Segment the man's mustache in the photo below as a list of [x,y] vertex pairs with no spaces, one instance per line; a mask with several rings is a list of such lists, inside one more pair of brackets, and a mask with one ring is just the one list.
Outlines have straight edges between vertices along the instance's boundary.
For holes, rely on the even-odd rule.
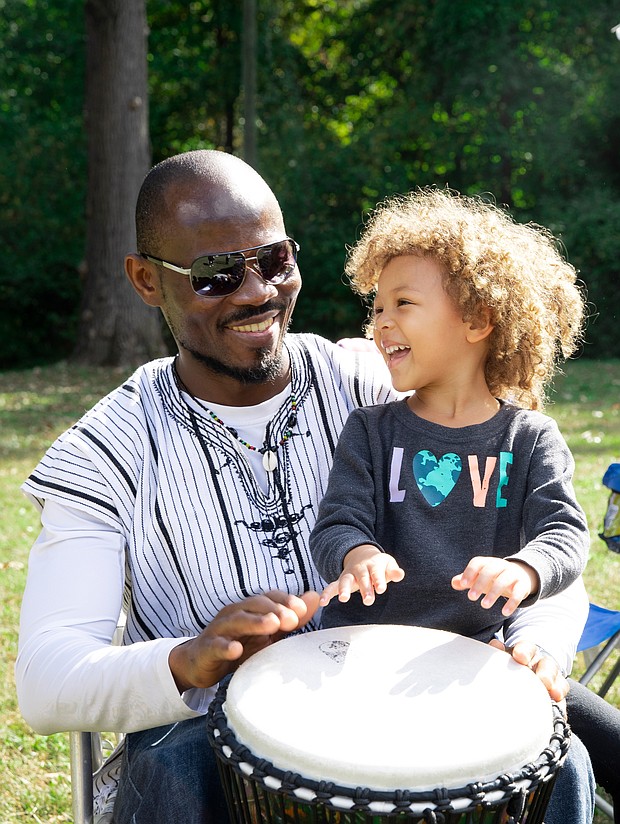
[[258,307],[247,306],[233,315],[231,315],[220,322],[220,327],[226,327],[232,325],[239,325],[246,321],[250,320],[266,313],[274,311],[281,312],[285,311],[288,306],[288,302],[276,301],[269,301]]

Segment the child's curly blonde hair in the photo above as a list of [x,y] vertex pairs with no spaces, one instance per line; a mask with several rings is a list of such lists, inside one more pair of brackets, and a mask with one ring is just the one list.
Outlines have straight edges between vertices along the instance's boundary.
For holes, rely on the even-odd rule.
[[[409,254],[436,259],[444,270],[444,287],[462,311],[464,320],[475,320],[482,310],[490,308],[493,330],[489,338],[489,351],[485,369],[487,384],[494,395],[536,410],[544,405],[545,391],[559,361],[572,355],[582,338],[586,303],[574,268],[561,256],[555,239],[548,230],[533,224],[518,224],[503,210],[477,197],[468,197],[447,189],[426,188],[385,200],[372,213],[357,244],[350,250],[345,270],[353,290],[364,297],[375,292],[380,274],[391,259]],[[366,332],[372,334],[372,318]]]

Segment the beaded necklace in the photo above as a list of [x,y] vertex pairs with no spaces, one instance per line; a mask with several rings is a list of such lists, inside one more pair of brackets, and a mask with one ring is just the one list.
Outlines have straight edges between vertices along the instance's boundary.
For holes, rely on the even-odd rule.
[[185,392],[218,424],[233,437],[236,443],[240,443],[250,451],[255,451],[262,455],[262,463],[266,472],[273,472],[277,466],[277,451],[293,434],[293,430],[297,422],[297,401],[293,391],[290,396],[291,410],[287,422],[287,429],[280,440],[274,446],[269,446],[267,442],[269,431],[269,425],[267,428],[265,440],[262,447],[256,447],[240,437],[235,427],[227,426],[223,420],[203,403],[201,399],[195,397],[187,388],[178,374],[175,358],[173,362],[173,372],[178,388]]

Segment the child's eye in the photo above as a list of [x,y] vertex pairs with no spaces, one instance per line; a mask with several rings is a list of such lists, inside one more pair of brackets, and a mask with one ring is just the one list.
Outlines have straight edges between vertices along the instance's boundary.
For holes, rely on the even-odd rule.
[[401,306],[408,305],[413,305],[413,302],[409,300],[402,298],[400,298],[397,303],[397,305]]
[[376,317],[383,311],[382,307],[376,304],[373,308],[373,316]]

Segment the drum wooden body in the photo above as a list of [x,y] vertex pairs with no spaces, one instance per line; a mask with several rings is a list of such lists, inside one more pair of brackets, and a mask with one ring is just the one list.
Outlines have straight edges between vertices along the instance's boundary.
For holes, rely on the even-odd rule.
[[484,644],[445,632],[405,626],[375,625],[322,630],[286,638],[251,657],[218,692],[209,712],[208,734],[217,756],[233,824],[374,824],[385,821],[435,822],[445,824],[541,824],[558,768],[568,749],[568,730],[560,712],[537,677],[507,655]]

